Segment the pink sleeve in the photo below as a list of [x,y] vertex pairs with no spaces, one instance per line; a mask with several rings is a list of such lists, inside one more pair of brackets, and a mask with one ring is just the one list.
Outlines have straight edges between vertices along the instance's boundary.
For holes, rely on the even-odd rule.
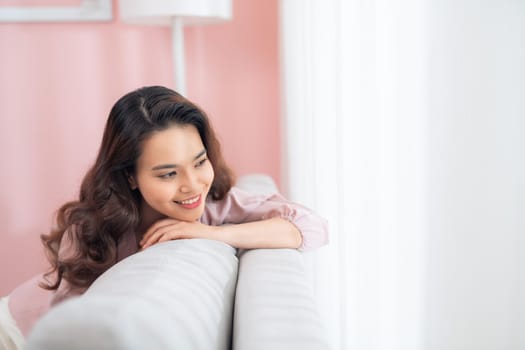
[[210,225],[235,224],[257,221],[275,217],[279,217],[287,220],[296,226],[299,230],[302,236],[302,243],[298,250],[305,251],[320,247],[328,242],[328,237],[327,222],[311,210],[301,205],[288,201],[284,197],[277,193],[266,195],[253,195],[239,189],[240,188],[233,187],[222,201],[209,201],[202,219],[203,223]]

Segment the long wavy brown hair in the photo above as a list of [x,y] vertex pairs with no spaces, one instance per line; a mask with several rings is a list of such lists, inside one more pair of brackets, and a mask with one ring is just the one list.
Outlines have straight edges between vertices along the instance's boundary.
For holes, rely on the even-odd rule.
[[[117,262],[117,245],[120,239],[129,234],[136,234],[140,223],[140,204],[142,199],[139,191],[131,190],[128,180],[129,174],[134,174],[136,162],[140,154],[143,142],[154,132],[163,130],[175,124],[195,126],[199,133],[215,173],[215,177],[208,195],[213,200],[221,200],[230,189],[234,180],[232,173],[225,163],[221,154],[220,145],[206,114],[194,104],[173,90],[160,86],[144,87],[129,93],[118,100],[111,110],[106,124],[101,145],[95,162],[83,179],[78,200],[66,203],[58,211],[56,217],[56,226],[49,234],[40,236],[52,268],[45,274],[46,282],[41,283],[41,287],[50,290],[56,290],[64,278],[72,288],[87,288],[101,274]],[[58,254],[61,249],[67,249],[67,254]],[[55,277],[51,282],[49,277]]]

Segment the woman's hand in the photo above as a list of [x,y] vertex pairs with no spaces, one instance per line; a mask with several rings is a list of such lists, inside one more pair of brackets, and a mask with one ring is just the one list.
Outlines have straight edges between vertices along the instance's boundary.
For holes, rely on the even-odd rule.
[[194,238],[198,238],[213,239],[214,233],[218,227],[203,224],[197,221],[193,222],[189,222],[172,219],[164,219],[156,222],[146,231],[140,243],[142,250],[154,244],[171,240]]
[[302,236],[297,227],[285,219],[279,218],[272,218],[263,220],[245,223],[219,226],[211,226],[203,224],[198,221],[192,222],[181,221],[173,219],[165,219],[157,221],[146,231],[140,243],[142,250],[154,244],[170,240],[182,239],[199,238],[219,240],[236,248],[250,249],[257,248],[298,248],[301,244],[302,240]]

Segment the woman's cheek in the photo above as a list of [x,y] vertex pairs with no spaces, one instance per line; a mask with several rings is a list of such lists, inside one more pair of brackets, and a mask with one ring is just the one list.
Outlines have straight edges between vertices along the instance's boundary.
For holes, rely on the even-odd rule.
[[208,165],[208,175],[207,173],[209,185],[210,187],[214,179],[214,170],[210,162]]
[[168,182],[162,182],[160,181],[156,183],[152,182],[146,184],[142,188],[142,195],[145,199],[149,201],[156,202],[166,200],[172,198],[174,190],[173,188],[174,186]]

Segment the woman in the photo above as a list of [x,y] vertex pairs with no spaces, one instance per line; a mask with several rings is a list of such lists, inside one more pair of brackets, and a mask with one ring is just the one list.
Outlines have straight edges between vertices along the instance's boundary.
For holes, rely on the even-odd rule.
[[154,86],[139,89],[124,96],[114,105],[108,118],[98,156],[82,182],[79,199],[62,205],[57,215],[56,228],[42,238],[51,266],[44,280],[39,276],[15,289],[9,297],[0,300],[0,340],[20,346],[36,320],[53,305],[71,296],[81,294],[107,269],[125,257],[164,241],[191,238],[202,238],[222,241],[236,248],[295,248],[303,250],[316,248],[327,242],[326,222],[307,208],[287,201],[278,194],[266,196],[253,196],[233,187],[233,176],[222,157],[219,143],[205,113],[178,93],[164,87]]

